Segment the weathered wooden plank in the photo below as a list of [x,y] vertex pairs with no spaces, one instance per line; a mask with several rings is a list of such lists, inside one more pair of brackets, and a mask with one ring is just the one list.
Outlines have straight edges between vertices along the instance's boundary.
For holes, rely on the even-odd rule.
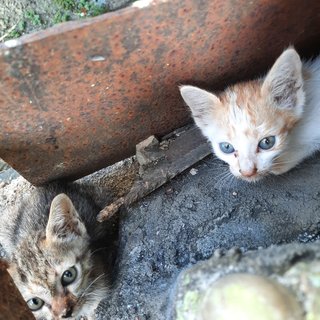
[[211,148],[209,144],[196,127],[194,127],[181,131],[174,139],[164,140],[161,145],[157,141],[154,137],[149,138],[141,143],[137,147],[137,158],[140,163],[140,177],[133,184],[130,191],[125,196],[121,197],[102,210],[96,219],[101,222],[111,217],[123,205],[128,206],[155,190],[167,182],[211,153]]

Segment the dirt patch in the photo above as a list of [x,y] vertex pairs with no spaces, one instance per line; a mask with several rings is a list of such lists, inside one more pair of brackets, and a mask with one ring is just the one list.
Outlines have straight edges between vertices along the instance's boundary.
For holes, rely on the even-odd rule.
[[3,0],[0,4],[0,42],[19,37],[25,34],[48,28],[56,24],[72,20],[76,20],[93,17],[107,12],[119,9],[135,1],[133,0],[122,0],[118,1],[110,0],[28,0]]

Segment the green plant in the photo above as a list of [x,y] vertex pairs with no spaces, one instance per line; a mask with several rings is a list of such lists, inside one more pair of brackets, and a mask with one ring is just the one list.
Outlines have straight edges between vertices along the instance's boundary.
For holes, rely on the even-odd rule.
[[25,16],[28,21],[30,21],[30,23],[36,26],[38,26],[42,25],[42,21],[40,15],[38,14],[33,10],[28,10],[27,12],[26,10]]
[[53,23],[56,24],[68,21],[69,19],[70,21],[70,15],[64,12],[60,11],[59,11],[54,15],[53,19]]
[[92,16],[96,16],[106,13],[108,10],[106,6],[107,5],[93,5],[93,7],[91,9],[90,15]]
[[23,20],[21,20],[16,26],[6,37],[6,39],[12,39],[17,38],[21,36],[25,30],[26,26],[26,22]]
[[76,13],[81,16],[83,17],[90,16],[96,16],[107,12],[108,11],[106,6],[104,5],[98,5],[89,0],[79,0],[77,3],[76,9]]
[[76,6],[76,1],[74,0],[54,0],[54,1],[57,5],[63,9],[67,10],[71,10],[75,8]]

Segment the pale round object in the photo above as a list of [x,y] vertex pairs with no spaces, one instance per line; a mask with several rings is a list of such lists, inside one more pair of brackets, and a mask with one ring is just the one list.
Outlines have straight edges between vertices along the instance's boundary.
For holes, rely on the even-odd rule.
[[285,287],[267,278],[261,276],[246,274],[232,274],[224,277],[215,282],[208,290],[205,295],[201,309],[202,320],[303,320],[303,312],[297,300],[291,292]]

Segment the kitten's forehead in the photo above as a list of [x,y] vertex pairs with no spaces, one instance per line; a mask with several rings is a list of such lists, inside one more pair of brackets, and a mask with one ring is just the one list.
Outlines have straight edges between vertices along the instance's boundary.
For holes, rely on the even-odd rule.
[[221,103],[221,110],[217,115],[220,122],[220,127],[227,131],[229,137],[238,137],[241,133],[246,137],[254,137],[258,138],[262,135],[274,134],[292,127],[296,120],[290,115],[285,112],[273,107],[268,98],[261,93],[262,80],[255,80],[244,83],[237,84],[227,89],[220,97]]
[[34,239],[27,239],[31,241],[25,241],[20,244],[17,248],[17,253],[13,254],[12,261],[13,265],[15,266],[14,271],[15,271],[13,277],[18,279],[23,283],[28,283],[36,275],[37,281],[42,282],[46,282],[50,280],[54,275],[54,271],[53,266],[60,263],[60,258],[56,256],[56,258],[47,252],[42,249],[40,244],[41,240],[41,237],[36,240],[32,241]]
[[262,96],[260,91],[261,85],[258,81],[252,81],[245,84],[241,83],[233,86],[225,91],[221,98],[223,104],[228,106],[228,118],[229,123],[238,124],[243,121],[246,124],[251,124],[252,127],[257,127],[259,123],[264,116],[266,112],[271,112],[268,110],[268,106]]
[[26,283],[34,278],[41,283],[54,282],[54,278],[60,273],[82,259],[87,252],[87,247],[82,244],[80,240],[78,243],[79,247],[67,247],[62,245],[58,247],[50,246],[47,244],[43,234],[39,233],[37,236],[31,237],[20,243],[12,257],[12,261],[15,268],[15,273],[14,277],[18,277],[18,280],[23,283]]
[[262,81],[258,80],[254,80],[246,82],[240,83],[239,83],[228,88],[225,92],[225,98],[229,100],[235,100],[238,105],[242,108],[247,108],[252,109],[251,102],[255,101],[259,101],[261,99],[266,98],[262,95],[261,91]]

